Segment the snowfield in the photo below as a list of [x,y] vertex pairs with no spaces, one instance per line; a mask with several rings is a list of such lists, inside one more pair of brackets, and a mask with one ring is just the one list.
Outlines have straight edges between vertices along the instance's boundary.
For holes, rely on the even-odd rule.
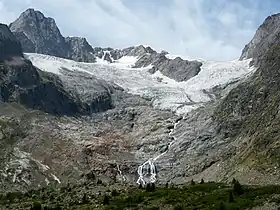
[[201,71],[198,75],[185,82],[178,82],[163,75],[158,70],[155,74],[151,74],[147,71],[153,66],[149,66],[145,68],[131,68],[137,60],[137,57],[125,56],[111,64],[99,58],[96,63],[81,63],[70,60],[39,54],[28,53],[24,55],[33,62],[34,65],[44,71],[51,72],[57,74],[62,74],[60,70],[63,68],[73,71],[81,71],[86,72],[97,77],[116,84],[120,86],[130,93],[153,99],[153,104],[155,108],[164,109],[169,109],[176,112],[178,115],[182,115],[203,104],[211,99],[203,90],[208,90],[218,85],[223,85],[243,77],[254,70],[254,68],[250,68],[249,65],[250,60],[238,61],[240,60],[235,60],[227,62],[217,62],[200,60],[203,64]]

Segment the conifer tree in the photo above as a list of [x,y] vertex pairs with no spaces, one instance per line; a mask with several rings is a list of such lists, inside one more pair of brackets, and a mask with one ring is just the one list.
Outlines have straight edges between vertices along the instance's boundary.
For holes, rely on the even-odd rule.
[[234,184],[233,185],[233,190],[236,195],[240,195],[244,194],[244,192],[243,188],[240,183],[236,180]]

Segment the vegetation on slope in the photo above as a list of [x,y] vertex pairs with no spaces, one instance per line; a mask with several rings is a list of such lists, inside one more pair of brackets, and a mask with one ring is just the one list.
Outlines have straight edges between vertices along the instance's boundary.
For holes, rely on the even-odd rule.
[[276,45],[263,57],[259,67],[252,77],[240,84],[229,93],[216,109],[213,117],[218,122],[219,126],[218,132],[224,136],[224,138],[241,139],[244,143],[240,154],[239,161],[245,161],[250,158],[250,162],[254,162],[255,166],[260,168],[267,167],[272,164],[276,164],[275,168],[280,159],[280,146],[279,142],[280,134],[280,114],[279,110],[280,98],[280,45]]
[[280,204],[280,190],[279,186],[267,186],[263,187],[241,186],[237,180],[233,184],[229,185],[218,183],[206,183],[175,186],[152,186],[144,188],[132,186],[107,186],[103,183],[86,183],[74,186],[69,185],[58,188],[51,186],[23,193],[18,192],[1,195],[0,208],[3,209],[103,209],[107,210],[116,209],[175,209],[175,210],[184,209],[250,209],[255,206],[263,205],[264,203],[271,202]]

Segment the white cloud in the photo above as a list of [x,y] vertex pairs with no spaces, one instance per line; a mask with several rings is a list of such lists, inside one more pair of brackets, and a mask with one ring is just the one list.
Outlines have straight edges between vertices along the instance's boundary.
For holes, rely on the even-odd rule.
[[250,7],[246,6],[241,0],[230,1],[224,0],[155,0],[146,1],[142,0],[62,0],[28,0],[19,2],[18,0],[0,0],[0,17],[3,22],[8,23],[12,21],[24,10],[30,7],[40,10],[47,16],[54,17],[63,35],[82,36],[86,37],[92,45],[108,46],[120,48],[138,44],[148,44],[158,50],[164,49],[175,54],[179,54],[208,59],[221,60],[226,60],[239,57],[243,47],[252,37],[259,22],[255,22],[255,18],[258,13],[258,1],[249,0]]

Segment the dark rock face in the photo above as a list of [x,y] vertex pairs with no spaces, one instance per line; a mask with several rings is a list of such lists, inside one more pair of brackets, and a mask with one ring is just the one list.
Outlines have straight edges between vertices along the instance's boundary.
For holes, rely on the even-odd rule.
[[148,54],[157,53],[152,48],[148,47],[144,47],[143,45],[138,45],[140,46],[135,46],[129,47],[122,49],[104,48],[99,47],[95,47],[93,51],[95,56],[101,59],[102,58],[110,63],[114,62],[114,61],[119,59],[124,56],[133,56],[140,57],[146,54]]
[[82,61],[91,62],[95,62],[95,56],[93,53],[93,49],[91,45],[89,44],[85,38],[77,37],[66,37],[65,40],[67,45],[70,50],[68,51],[67,56],[68,57],[76,61]]
[[17,65],[3,63],[0,65],[1,71],[0,80],[0,84],[1,102],[17,102],[22,104],[30,108],[37,109],[54,114],[65,115],[72,115],[80,112],[82,108],[82,104],[75,101],[74,97],[65,91],[61,82],[58,78],[54,76],[51,78],[46,78],[42,71],[40,76],[39,70],[32,66],[33,65],[29,62],[25,60],[23,64]]
[[22,32],[15,32],[13,33],[17,40],[20,40],[21,45],[23,50],[24,50],[24,52],[28,53],[32,53],[36,52],[35,46],[29,38]]
[[[280,45],[275,45],[265,54],[260,62],[260,66],[253,76],[241,84],[236,88],[232,90],[218,107],[216,111],[216,118],[221,124],[220,130],[226,132],[231,136],[235,136],[240,134],[240,131],[247,131],[249,135],[260,133],[261,135],[270,134],[262,129],[267,129],[277,121],[278,117],[278,105],[280,101],[280,88],[279,84],[280,80],[280,74],[279,70],[280,64],[279,59]],[[226,129],[228,128],[233,128],[230,130]]]
[[242,52],[240,59],[253,58],[254,64],[258,64],[258,60],[259,61],[261,56],[265,54],[273,45],[278,44],[280,43],[280,14],[274,14],[276,15],[269,16],[264,22],[258,29],[255,34],[253,38],[245,47]]
[[149,65],[153,65],[153,69],[150,69],[150,73],[154,73],[157,71],[159,71],[164,75],[175,80],[180,82],[182,81],[186,81],[191,78],[195,76],[199,73],[201,69],[202,63],[197,61],[190,61],[184,60],[178,57],[174,59],[168,59],[165,55],[167,54],[164,52],[160,53],[158,53],[146,54],[144,55],[136,62],[135,67],[139,68],[140,67],[145,67]]
[[61,80],[63,81],[64,87],[67,91],[73,93],[83,104],[83,113],[88,114],[105,111],[114,107],[113,96],[115,94],[119,94],[119,92],[122,92],[122,89],[116,86],[111,85],[104,81],[86,73],[82,72],[74,72],[64,69],[62,72],[63,75],[60,76]]
[[40,12],[33,9],[28,9],[20,15],[20,17],[12,23],[10,25],[10,30],[14,33],[16,37],[21,43],[24,52],[45,54],[59,57],[72,59],[76,61],[91,62],[95,62],[95,56],[93,56],[93,49],[88,43],[85,38],[71,37],[64,38],[61,34],[59,29],[56,24],[53,18],[46,17]]
[[22,49],[20,44],[16,39],[14,35],[12,34],[7,25],[1,24],[0,25],[0,60],[8,59],[14,56],[22,56]]
[[[36,68],[28,61],[23,61],[18,65],[14,65],[13,62],[0,64],[0,68],[1,72],[0,77],[0,86],[1,102],[17,102],[24,105],[29,108],[41,110],[56,115],[78,115],[76,114],[88,115],[93,113],[107,110],[113,107],[113,104],[111,94],[116,89],[104,82],[95,78],[84,75],[76,75],[71,78],[73,80],[68,80],[68,84],[63,80],[57,76],[50,73],[43,72]],[[89,86],[92,91],[85,91],[85,86]],[[77,82],[79,81],[84,81],[81,83]],[[83,82],[87,80],[87,84]],[[72,77],[69,74],[68,77]]]
[[[38,53],[52,55],[60,57],[68,57],[66,52],[67,46],[64,39],[56,25],[55,20],[51,18],[47,18],[40,12],[33,9],[28,9],[20,15],[20,17],[12,23],[10,25],[10,30],[13,32],[20,32],[24,33],[27,38],[32,42],[35,47],[35,53]],[[27,49],[23,49],[23,51],[28,50],[30,49],[28,47]],[[22,37],[17,37],[20,38]]]

